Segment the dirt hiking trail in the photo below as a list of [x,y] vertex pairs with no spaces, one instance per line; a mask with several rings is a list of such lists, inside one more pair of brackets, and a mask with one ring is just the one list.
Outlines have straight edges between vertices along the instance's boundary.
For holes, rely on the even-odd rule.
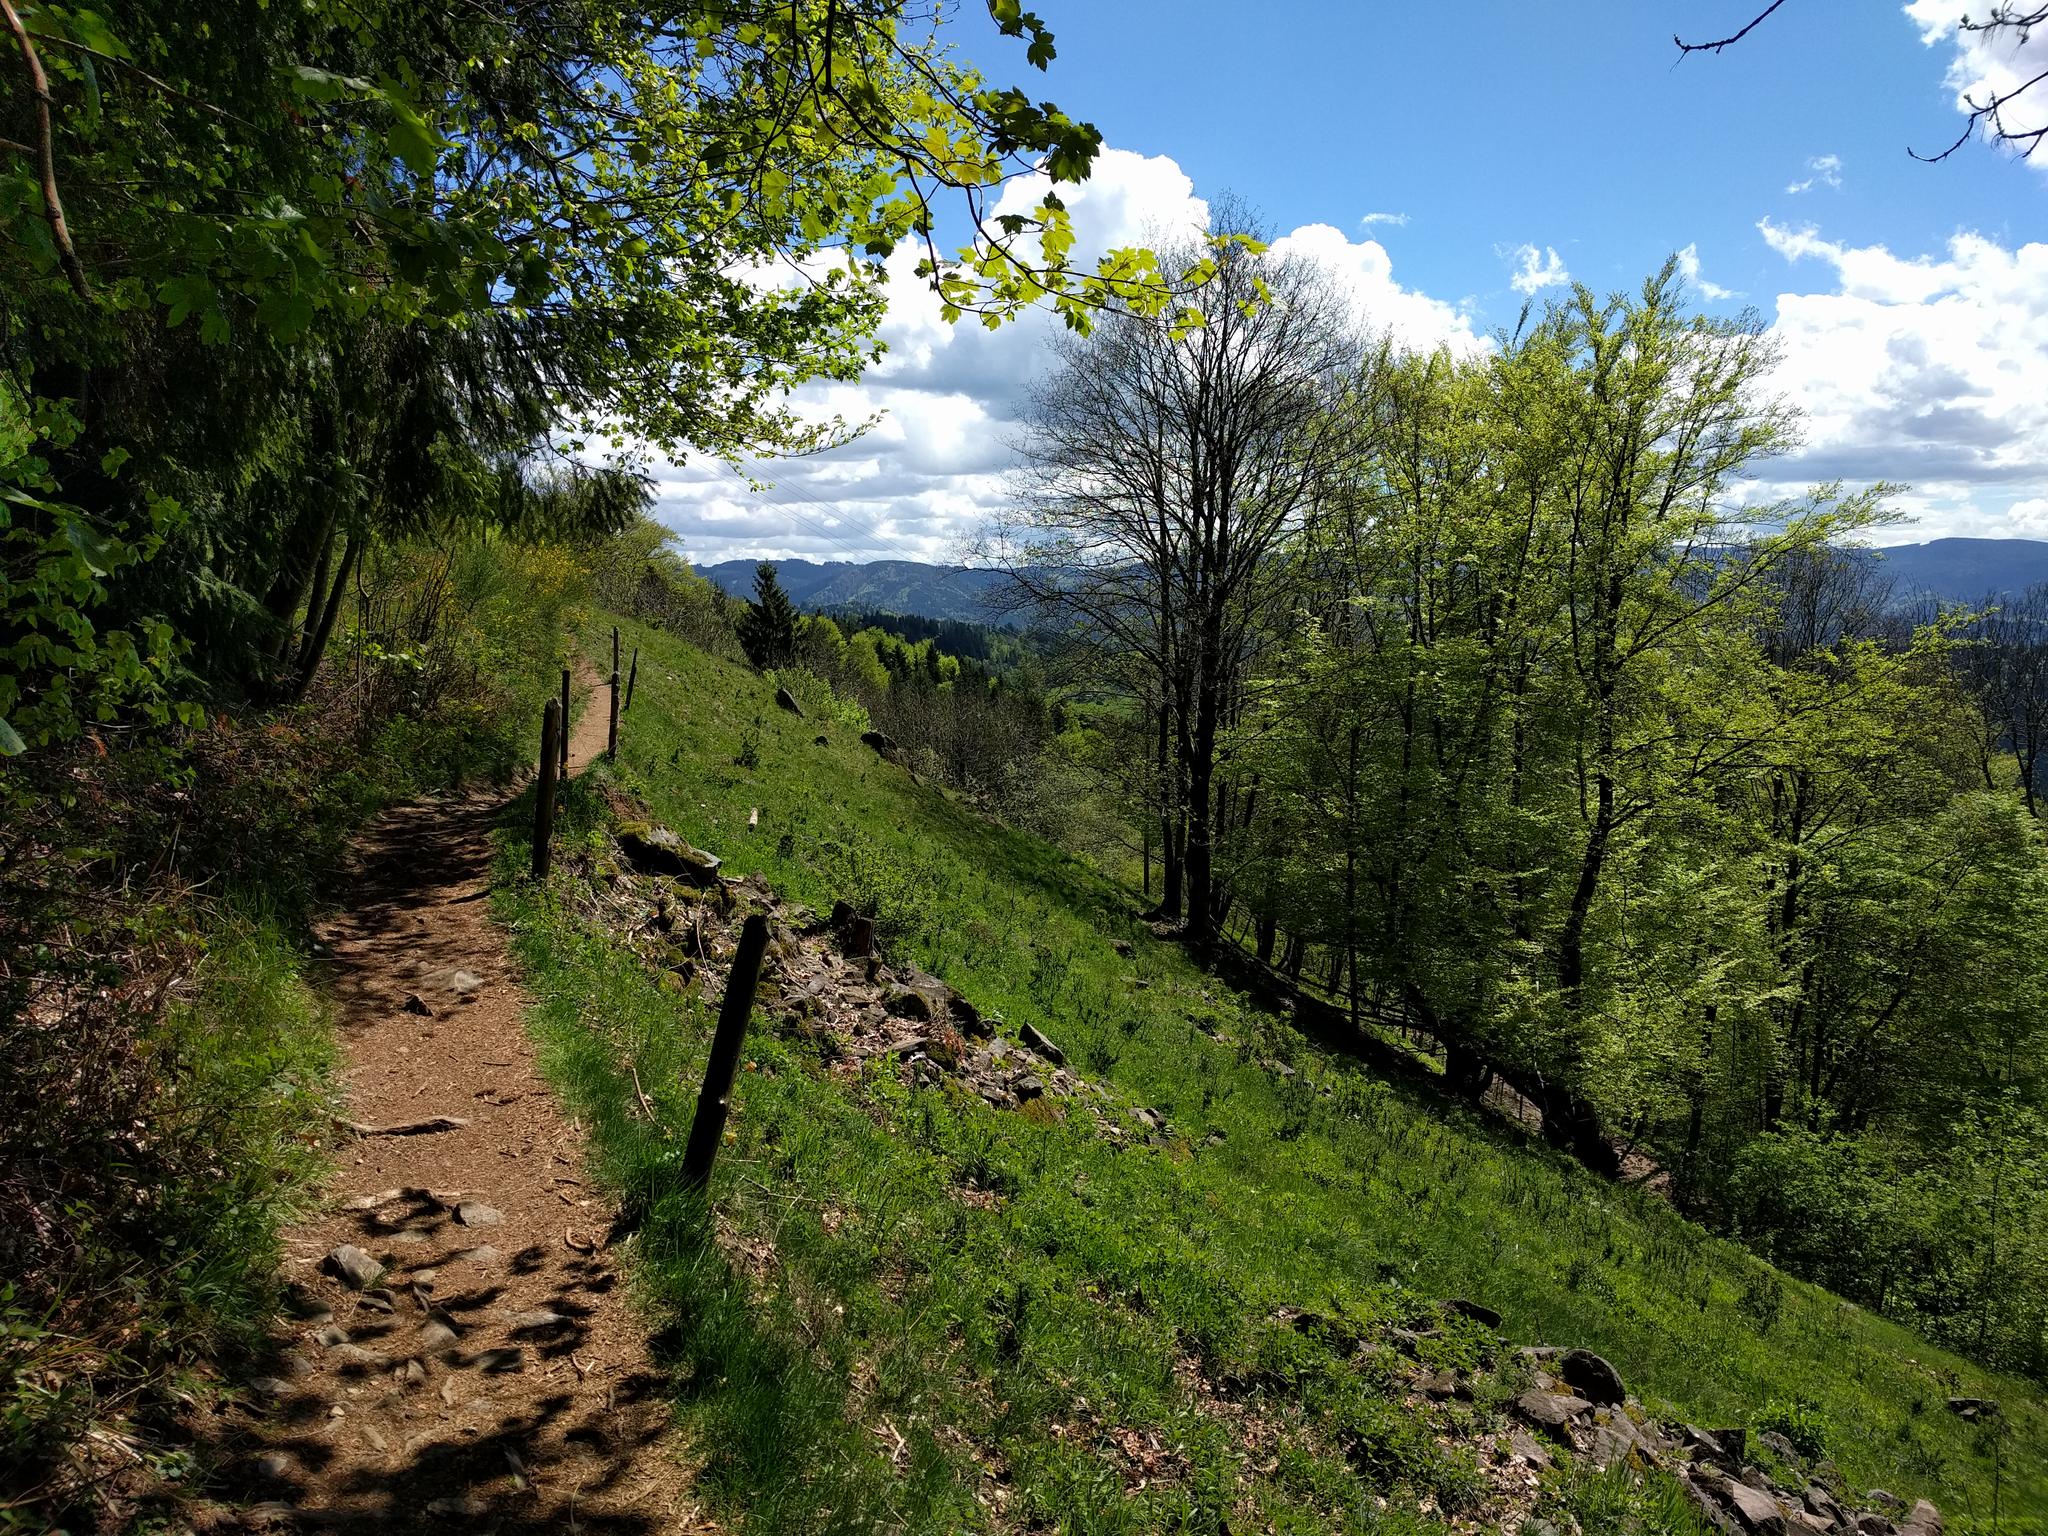
[[[488,788],[406,807],[383,816],[360,841],[338,914],[325,926],[349,1120],[379,1128],[448,1115],[468,1122],[455,1130],[353,1136],[342,1141],[322,1211],[286,1234],[285,1272],[297,1317],[280,1337],[274,1376],[259,1378],[217,1428],[241,1445],[239,1507],[214,1529],[658,1533],[715,1530],[694,1510],[661,1381],[604,1240],[614,1210],[585,1180],[582,1136],[544,1084],[521,1017],[528,1001],[488,910],[492,826],[504,801]],[[568,749],[572,774],[603,753],[607,724],[604,694],[587,662],[579,666],[583,703]]]

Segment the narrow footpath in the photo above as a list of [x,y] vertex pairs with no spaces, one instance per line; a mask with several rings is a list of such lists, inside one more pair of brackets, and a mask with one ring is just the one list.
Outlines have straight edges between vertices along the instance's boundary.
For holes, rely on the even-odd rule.
[[[713,1530],[697,1513],[648,1344],[603,1241],[614,1211],[584,1180],[583,1138],[544,1084],[521,1016],[529,1002],[488,910],[492,827],[504,800],[489,789],[409,806],[384,816],[360,842],[342,908],[320,936],[329,953],[349,1122],[322,1211],[286,1235],[285,1271],[297,1316],[280,1342],[277,1373],[250,1386],[243,1422],[219,1426],[240,1441],[246,1477],[234,1521],[246,1529],[644,1533]],[[607,724],[604,696],[586,662],[569,756],[573,774],[603,753]],[[465,1122],[455,1128],[390,1132],[442,1116]]]

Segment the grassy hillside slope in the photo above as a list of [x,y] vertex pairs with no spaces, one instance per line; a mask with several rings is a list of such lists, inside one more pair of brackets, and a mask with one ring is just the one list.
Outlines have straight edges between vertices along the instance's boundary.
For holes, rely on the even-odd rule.
[[[1488,1404],[1452,1405],[1430,1422],[1274,1313],[1303,1308],[1372,1327],[1434,1319],[1435,1300],[1469,1296],[1501,1311],[1509,1340],[1587,1346],[1609,1357],[1654,1413],[1699,1423],[1751,1423],[1768,1404],[1810,1410],[1851,1482],[1937,1499],[1955,1528],[1990,1528],[1996,1442],[2001,1530],[2048,1531],[2047,1417],[2038,1391],[1981,1371],[1679,1219],[1652,1197],[1613,1186],[1442,1101],[1321,1056],[1146,933],[1127,894],[1043,843],[999,829],[879,760],[846,722],[795,719],[760,678],[628,625],[641,670],[615,776],[685,837],[806,903],[855,894],[879,907],[886,942],[1016,1028],[1033,1022],[1065,1048],[1075,1070],[1166,1116],[1166,1144],[1117,1149],[1082,1122],[996,1111],[965,1095],[903,1089],[891,1075],[827,1076],[800,1043],[758,1031],[714,1205],[726,1262],[672,1184],[710,1021],[552,899],[513,884],[500,899],[546,1002],[538,1020],[550,1065],[596,1130],[612,1178],[650,1201],[641,1265],[651,1305],[668,1317],[684,1412],[704,1452],[704,1485],[759,1530],[1061,1528],[1073,1530],[1431,1528],[1471,1496],[1474,1468],[1445,1442]],[[1565,1490],[1586,1528],[1690,1528],[1667,1489],[1628,1493],[1610,1479]],[[1958,1394],[1998,1399],[2003,1430],[1964,1425],[1944,1408]],[[568,836],[596,839],[600,810],[587,784],[573,798]],[[1478,1331],[1451,1327],[1428,1347],[1460,1361],[1484,1353]],[[654,1102],[654,1123],[636,1114],[629,1065]]]

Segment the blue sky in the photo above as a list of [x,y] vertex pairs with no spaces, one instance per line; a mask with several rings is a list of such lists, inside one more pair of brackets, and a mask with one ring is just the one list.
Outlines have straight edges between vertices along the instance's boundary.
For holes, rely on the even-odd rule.
[[[2008,157],[1973,151],[1927,167],[1904,151],[1944,147],[1960,124],[1941,85],[1950,50],[1927,48],[1910,18],[1884,0],[1792,0],[1734,50],[1679,60],[1672,35],[1724,36],[1759,8],[1749,0],[1553,0],[1456,4],[1171,4],[1142,0],[1081,4],[1048,0],[1037,7],[1058,35],[1052,94],[1121,149],[1173,157],[1207,195],[1228,188],[1246,196],[1280,228],[1320,221],[1348,228],[1370,211],[1409,215],[1407,226],[1375,226],[1400,269],[1435,293],[1476,296],[1491,310],[1513,310],[1494,249],[1529,242],[1556,247],[1574,275],[1601,288],[1633,283],[1671,251],[1693,243],[1718,282],[1768,296],[1784,273],[1754,228],[1759,217],[1820,221],[1829,237],[1856,247],[1882,241],[1898,251],[1936,250],[1959,224],[2012,240],[2039,239],[2048,228],[2041,173]],[[1840,185],[1787,194],[1815,157],[1838,156]],[[1272,18],[1266,26],[1245,26],[1247,12]]]
[[[1414,345],[1472,346],[1575,279],[1602,291],[1636,284],[1669,254],[1686,251],[1698,303],[1727,311],[1753,305],[1780,333],[1789,357],[1777,386],[1809,413],[1806,452],[1771,467],[1755,494],[1784,494],[1821,479],[1911,481],[1903,539],[1954,533],[2048,537],[2048,149],[2032,165],[1975,144],[1933,167],[1906,154],[1943,148],[1962,127],[1956,92],[1982,77],[2048,66],[2048,36],[2019,58],[1988,53],[1948,26],[1965,0],[1791,0],[1735,49],[1679,60],[1671,35],[1721,36],[1750,18],[1762,0],[1470,0],[1461,4],[1032,0],[1056,34],[1059,56],[1045,77],[1024,69],[1019,46],[996,36],[977,0],[964,0],[951,25],[958,47],[999,81],[1015,80],[1100,127],[1109,150],[1075,212],[1083,243],[1109,244],[1201,217],[1203,200],[1235,193],[1296,245],[1345,273],[1366,313]],[[1025,386],[1042,362],[1047,325],[1025,321],[996,336],[948,332],[906,274],[892,288],[888,358],[863,386],[805,391],[804,409],[883,418],[865,440],[820,459],[758,469],[775,487],[755,494],[728,472],[701,464],[664,470],[660,509],[700,561],[742,555],[947,558],[1005,497]]]

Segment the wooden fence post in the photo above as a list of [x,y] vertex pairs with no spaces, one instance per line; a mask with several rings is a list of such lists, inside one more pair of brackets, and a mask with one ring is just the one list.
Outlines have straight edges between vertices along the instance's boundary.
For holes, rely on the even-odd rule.
[[560,687],[560,714],[558,775],[565,781],[568,774],[568,764],[571,679],[571,669],[564,667],[561,672]]
[[637,680],[637,646],[632,653],[631,663],[628,676],[623,712],[630,712],[631,705]]
[[708,1181],[728,1117],[733,1086],[770,933],[766,916],[756,913],[745,920],[733,964],[728,976],[720,1014],[683,1161],[681,1177],[685,1188],[702,1190]]
[[615,668],[610,678],[609,722],[607,756],[615,761],[617,755],[620,711],[620,688],[619,675]]
[[545,881],[549,871],[557,779],[559,743],[562,734],[560,709],[555,700],[549,700],[544,709],[533,837],[532,874],[535,881]]

